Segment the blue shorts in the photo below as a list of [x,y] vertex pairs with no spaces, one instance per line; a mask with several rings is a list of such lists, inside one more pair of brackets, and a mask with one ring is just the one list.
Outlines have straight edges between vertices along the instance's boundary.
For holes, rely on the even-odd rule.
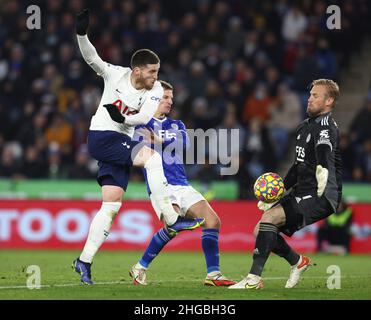
[[[98,161],[98,171],[97,180],[100,186],[107,185],[113,185],[121,187],[126,191],[129,179],[130,169],[133,164],[132,159],[136,155],[131,156],[133,149],[141,142],[132,140],[129,136],[115,131],[99,131],[89,130],[88,137],[88,149],[91,156]],[[135,148],[136,153],[141,148]]]

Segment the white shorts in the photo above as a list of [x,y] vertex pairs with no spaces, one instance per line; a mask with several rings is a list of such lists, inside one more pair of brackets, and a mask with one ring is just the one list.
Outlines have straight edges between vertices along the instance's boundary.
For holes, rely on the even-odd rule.
[[[172,203],[178,205],[180,209],[180,216],[184,217],[189,208],[196,203],[206,199],[196,190],[190,186],[177,186],[168,184],[171,199]],[[159,219],[161,218],[161,211],[157,203],[153,198],[151,193],[150,197],[152,205]]]

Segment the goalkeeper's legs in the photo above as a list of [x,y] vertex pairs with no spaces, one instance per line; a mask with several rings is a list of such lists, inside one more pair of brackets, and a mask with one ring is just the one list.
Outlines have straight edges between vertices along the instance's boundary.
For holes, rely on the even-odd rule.
[[[292,266],[296,264],[299,261],[300,255],[297,253],[291,248],[280,234],[277,234],[277,242],[275,248],[272,249],[272,252],[283,258]],[[255,226],[253,234],[254,234],[255,239],[257,237],[259,229],[260,222]]]
[[277,245],[278,227],[285,225],[286,218],[285,213],[281,205],[278,205],[265,212],[262,216],[259,226],[258,233],[256,239],[256,243],[253,255],[253,263],[249,273],[243,280],[231,287],[233,289],[258,289],[263,287],[263,284],[261,280],[261,276],[265,264],[268,258],[270,253]]
[[[287,288],[292,288],[296,286],[300,279],[302,273],[311,265],[311,261],[308,257],[301,255],[297,253],[291,248],[280,234],[277,234],[277,242],[275,248],[271,251],[284,259],[289,263],[291,267],[290,274],[289,278],[285,286]],[[254,227],[254,236],[257,237],[259,229],[260,222]]]

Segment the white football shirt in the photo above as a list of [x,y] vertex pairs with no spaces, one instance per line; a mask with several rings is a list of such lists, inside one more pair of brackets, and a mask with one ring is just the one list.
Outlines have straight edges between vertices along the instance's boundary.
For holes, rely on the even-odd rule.
[[[110,64],[102,60],[97,53],[94,47],[90,42],[86,34],[83,36],[77,35],[78,44],[83,57],[89,66],[100,76],[104,79],[104,89],[102,97],[97,110],[91,121],[90,130],[104,131],[108,130],[120,132],[133,137],[135,126],[147,124],[151,119],[156,111],[163,94],[163,89],[159,81],[156,81],[152,89],[148,90],[144,89],[138,90],[133,87],[130,80],[132,69]],[[106,108],[102,106],[106,104],[115,104],[119,108],[126,119],[124,124],[117,123],[111,119]]]

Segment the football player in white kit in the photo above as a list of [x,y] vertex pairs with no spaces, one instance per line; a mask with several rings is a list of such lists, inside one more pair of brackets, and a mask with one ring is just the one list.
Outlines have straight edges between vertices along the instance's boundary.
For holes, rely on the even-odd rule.
[[[157,80],[160,64],[160,60],[155,53],[147,49],[138,50],[133,55],[131,61],[131,68],[126,68],[109,64],[101,59],[87,37],[87,31],[89,24],[89,10],[85,9],[76,15],[76,28],[78,45],[85,61],[96,73],[104,79],[104,91],[99,106],[91,121],[88,136],[88,146],[90,155],[97,160],[99,168],[97,178],[102,190],[102,206],[95,216],[91,223],[88,236],[82,253],[72,264],[74,269],[80,276],[81,282],[85,284],[93,284],[91,277],[91,265],[93,258],[108,235],[113,221],[121,206],[122,199],[128,184],[130,166],[145,167],[148,177],[148,183],[151,187],[152,195],[160,209],[168,231],[174,234],[181,231],[195,229],[204,223],[205,219],[191,219],[182,217],[174,210],[169,197],[168,183],[164,174],[161,156],[149,147],[132,140],[135,126],[147,123],[155,113],[163,93],[161,85]],[[112,120],[109,113],[115,114],[118,109],[122,116],[119,123]]]

